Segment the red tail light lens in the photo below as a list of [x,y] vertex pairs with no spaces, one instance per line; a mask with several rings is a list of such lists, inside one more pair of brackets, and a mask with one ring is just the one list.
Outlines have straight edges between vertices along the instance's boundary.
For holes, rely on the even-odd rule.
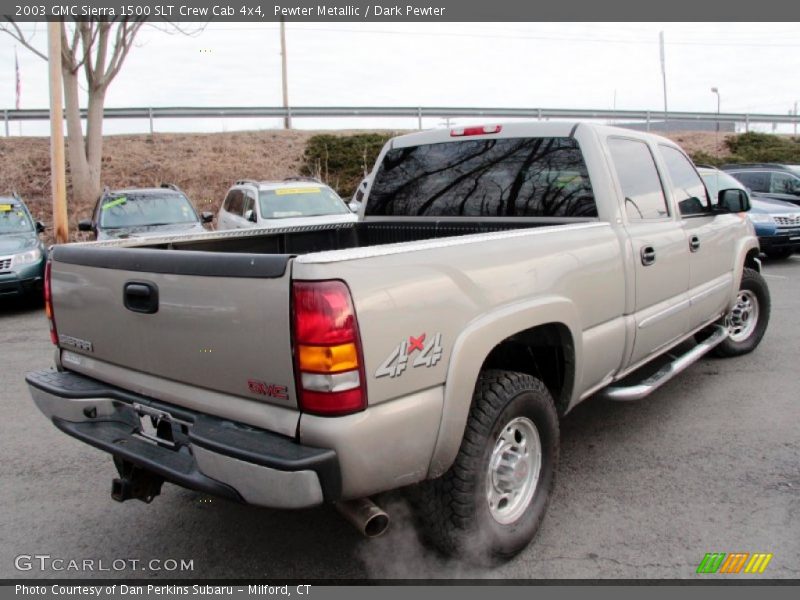
[[502,129],[502,125],[487,125],[483,126],[476,126],[460,128],[455,128],[450,131],[450,136],[453,137],[469,136],[491,134],[499,133]]
[[363,410],[366,406],[366,393],[363,370],[363,359],[356,316],[349,290],[343,281],[331,280],[327,281],[293,281],[293,301],[294,353],[299,405],[303,411],[328,416],[343,415]]
[[51,276],[51,262],[49,261],[45,265],[44,284],[44,292],[45,312],[49,322],[51,342],[56,346],[58,343],[58,338],[53,309],[52,299]]

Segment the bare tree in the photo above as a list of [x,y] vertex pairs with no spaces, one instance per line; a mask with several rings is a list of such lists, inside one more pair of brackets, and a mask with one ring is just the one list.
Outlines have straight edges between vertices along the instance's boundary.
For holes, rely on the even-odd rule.
[[[144,24],[144,20],[131,18],[96,20],[72,22],[61,21],[62,50],[61,67],[63,81],[65,116],[67,124],[68,153],[69,169],[71,177],[73,198],[85,201],[93,201],[101,192],[101,164],[103,144],[102,128],[105,99],[109,85],[119,73],[137,35]],[[48,60],[48,56],[33,44],[32,36],[27,36],[15,21],[7,18],[8,24],[0,24],[0,30],[7,33],[42,59]],[[83,135],[80,110],[80,82],[82,78],[87,95],[86,136]],[[183,31],[175,25],[170,25],[176,31],[190,35],[201,32],[202,28],[194,32]]]

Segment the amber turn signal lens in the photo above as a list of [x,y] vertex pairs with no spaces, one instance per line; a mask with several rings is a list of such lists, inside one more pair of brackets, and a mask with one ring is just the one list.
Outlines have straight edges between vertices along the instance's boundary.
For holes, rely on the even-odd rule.
[[316,346],[300,345],[298,349],[299,367],[302,372],[333,373],[351,370],[358,368],[358,353],[355,343],[349,343],[333,346]]

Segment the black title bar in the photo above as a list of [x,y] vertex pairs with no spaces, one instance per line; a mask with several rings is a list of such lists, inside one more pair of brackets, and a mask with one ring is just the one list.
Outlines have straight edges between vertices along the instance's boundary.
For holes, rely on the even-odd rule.
[[289,22],[488,22],[520,21],[537,22],[570,21],[602,22],[607,21],[706,21],[710,22],[759,21],[800,21],[800,4],[783,0],[761,0],[756,3],[744,0],[671,0],[667,2],[643,2],[639,0],[573,0],[569,2],[554,2],[546,0],[402,0],[397,2],[369,0],[283,0],[266,2],[257,0],[212,0],[188,1],[164,0],[159,2],[151,0],[64,0],[59,2],[28,0],[0,0],[1,20],[30,21],[76,20],[133,18],[161,21],[196,22],[274,22],[283,19]]

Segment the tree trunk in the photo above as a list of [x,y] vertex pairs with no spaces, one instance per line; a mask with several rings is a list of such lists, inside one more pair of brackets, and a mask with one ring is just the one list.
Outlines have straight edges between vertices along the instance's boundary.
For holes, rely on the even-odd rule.
[[78,75],[67,68],[62,68],[62,74],[64,85],[65,114],[67,125],[67,143],[69,170],[72,187],[71,200],[81,203],[95,201],[100,192],[99,183],[93,183],[85,146],[81,122],[78,81]]
[[89,176],[93,191],[93,200],[97,197],[101,190],[101,167],[103,144],[103,121],[106,86],[89,90],[89,94],[87,112],[86,157],[88,165]]

